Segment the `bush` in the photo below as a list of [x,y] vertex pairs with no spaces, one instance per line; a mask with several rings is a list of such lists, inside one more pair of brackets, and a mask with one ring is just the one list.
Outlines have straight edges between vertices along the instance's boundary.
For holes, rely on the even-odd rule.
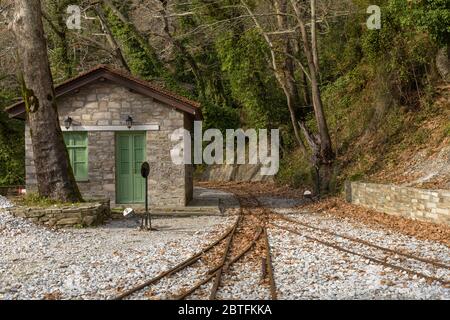
[[24,125],[22,121],[9,119],[8,115],[2,110],[13,101],[14,92],[0,91],[0,185],[16,185],[24,183],[24,174],[25,170],[24,157]]
[[39,196],[39,194],[35,193],[27,193],[24,197],[19,200],[20,204],[23,205],[32,207],[37,206],[49,206],[53,205],[62,204],[61,202],[44,197]]
[[55,200],[45,197],[40,196],[38,193],[30,192],[23,196],[24,197],[19,198],[18,203],[21,205],[32,207],[36,207],[65,206],[76,206],[82,204],[82,202],[76,203],[68,203]]
[[289,185],[295,188],[303,187],[307,187],[313,189],[315,184],[314,181],[315,174],[314,170],[307,160],[306,160],[298,149],[281,160],[280,169],[276,177],[276,182],[283,185]]

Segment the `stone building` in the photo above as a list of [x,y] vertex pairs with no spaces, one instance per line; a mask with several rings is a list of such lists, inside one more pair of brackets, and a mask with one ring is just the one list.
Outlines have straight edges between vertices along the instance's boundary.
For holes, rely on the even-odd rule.
[[[199,104],[147,82],[106,66],[99,66],[55,87],[60,122],[73,170],[80,190],[85,199],[96,198],[109,198],[113,205],[144,203],[144,180],[140,174],[141,164],[146,160],[150,164],[149,187],[149,202],[151,206],[166,207],[178,207],[187,205],[193,196],[193,165],[176,165],[171,161],[170,150],[174,144],[170,139],[171,132],[179,128],[193,129],[193,121],[202,117]],[[26,184],[29,191],[36,188],[35,168],[29,129],[27,125],[25,131]],[[6,109],[11,117],[26,120],[26,115],[23,102],[19,102]]]

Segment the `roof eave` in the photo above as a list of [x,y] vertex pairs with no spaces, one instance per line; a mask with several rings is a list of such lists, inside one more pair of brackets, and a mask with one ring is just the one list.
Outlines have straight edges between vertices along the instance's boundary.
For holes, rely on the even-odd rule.
[[[104,78],[128,88],[144,95],[153,97],[153,98],[182,111],[193,115],[197,119],[203,119],[199,104],[193,105],[165,93],[149,86],[147,86],[141,83],[103,66],[101,66],[86,73],[65,82],[59,85],[55,88],[56,96],[58,98],[72,92],[77,89],[95,81],[99,79]],[[8,107],[3,110],[8,113],[10,118],[25,120],[25,107],[23,101],[20,101]]]

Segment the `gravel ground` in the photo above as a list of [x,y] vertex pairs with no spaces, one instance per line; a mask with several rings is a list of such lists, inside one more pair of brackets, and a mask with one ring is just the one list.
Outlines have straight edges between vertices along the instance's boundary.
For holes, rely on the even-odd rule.
[[[0,260],[0,299],[39,299],[46,298],[69,299],[107,299],[115,296],[119,287],[122,291],[155,276],[193,255],[215,239],[236,220],[234,216],[224,217],[215,216],[178,218],[157,218],[153,224],[160,230],[152,233],[137,231],[138,220],[112,221],[102,227],[86,229],[51,230],[11,216],[6,212],[10,202],[0,196],[0,245],[2,249]],[[430,283],[418,277],[414,277],[369,261],[363,258],[339,251],[277,228],[269,228],[269,234],[275,277],[280,299],[450,299],[450,290],[437,283]],[[341,234],[366,240],[381,246],[407,251],[417,256],[437,260],[445,264],[450,264],[450,248],[437,242],[421,240],[398,233],[371,228],[361,223],[347,221],[322,213],[302,213],[290,207],[298,205],[299,201],[273,197],[259,198],[262,203],[297,220]],[[269,299],[269,287],[260,283],[261,266],[253,260],[244,257],[223,274],[222,285],[217,294],[218,299]],[[280,221],[276,224],[288,226],[308,235],[338,244],[343,247],[410,268],[432,276],[449,278],[449,271],[409,259],[399,260],[378,250],[292,224]],[[209,267],[200,262],[168,278],[163,279],[152,287],[132,297],[134,299],[167,299],[199,281]],[[204,299],[208,297],[212,281],[188,298],[193,299]],[[226,205],[235,206],[228,196]]]
[[8,199],[0,195],[0,209],[3,209],[11,207],[12,205],[8,200]]
[[251,300],[257,300],[261,299],[265,300],[270,299],[270,288],[267,284],[261,285],[260,276],[261,278],[261,265],[257,265],[253,262],[249,262],[249,259],[242,258],[242,261],[238,261],[230,268],[229,272],[223,275],[223,284],[218,292],[217,297],[219,299],[228,299]]
[[[229,224],[233,219],[222,217],[154,218],[154,225],[160,231],[148,233],[137,230],[138,221],[134,220],[113,221],[101,227],[86,229],[49,230],[3,212],[0,215],[0,245],[2,249],[0,259],[0,299],[36,299],[49,298],[72,299],[105,299],[114,297],[117,293],[116,289],[120,287],[126,289],[162,272],[199,251],[221,232],[225,224]],[[0,198],[2,207],[9,205],[4,198]]]
[[[425,279],[407,274],[367,260],[361,257],[340,251],[277,228],[270,228],[270,235],[275,273],[275,277],[280,294],[280,299],[450,299],[450,289],[436,282],[430,284]],[[323,214],[303,214],[289,215],[294,219],[347,236],[356,237],[392,249],[400,249],[421,257],[434,259],[450,266],[450,249],[439,243],[417,239],[390,231],[374,230],[358,223],[351,223]],[[329,235],[287,222],[277,222],[277,224],[286,226],[309,236],[337,244],[347,249],[382,260],[386,257],[392,256],[381,251],[340,238]],[[391,257],[386,261],[424,274],[450,280],[450,273],[448,269],[437,268],[431,265],[409,259],[397,259],[400,257]],[[275,211],[286,213],[293,211],[284,209]]]

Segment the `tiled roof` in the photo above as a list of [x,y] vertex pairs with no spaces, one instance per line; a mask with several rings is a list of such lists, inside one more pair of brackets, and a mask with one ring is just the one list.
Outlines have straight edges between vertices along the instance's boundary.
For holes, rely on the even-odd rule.
[[[158,95],[154,99],[163,98],[167,98],[165,100],[172,102],[174,107],[201,117],[200,104],[197,102],[172,92],[155,84],[136,77],[125,71],[116,69],[106,65],[99,65],[89,70],[81,73],[74,77],[63,82],[55,87],[56,95],[57,97],[61,95],[66,94],[76,89],[78,83],[81,86],[91,82],[85,82],[85,80],[95,75],[97,79],[103,75],[101,74],[108,75],[110,80],[119,79],[126,81],[126,83],[132,87],[148,89],[147,90],[150,96],[153,93]],[[25,113],[24,104],[22,100],[4,109],[10,114],[10,117],[19,117]]]

